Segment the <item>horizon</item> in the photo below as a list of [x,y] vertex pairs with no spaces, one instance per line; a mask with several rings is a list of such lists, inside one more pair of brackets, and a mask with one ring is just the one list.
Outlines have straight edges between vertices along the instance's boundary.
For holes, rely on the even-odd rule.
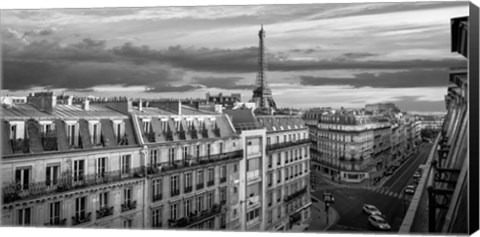
[[48,90],[80,96],[121,96],[149,98],[204,98],[206,93],[228,95],[239,92],[245,102],[251,98],[257,71],[258,32],[262,23],[266,32],[265,40],[268,65],[268,82],[279,107],[301,108],[322,107],[359,107],[374,103],[394,103],[403,111],[422,111],[426,113],[445,113],[444,96],[447,92],[449,68],[466,66],[466,60],[450,52],[450,18],[468,15],[468,2],[407,2],[403,3],[340,3],[280,5],[121,8],[79,9],[3,10],[2,40],[4,70],[2,95],[15,95]]

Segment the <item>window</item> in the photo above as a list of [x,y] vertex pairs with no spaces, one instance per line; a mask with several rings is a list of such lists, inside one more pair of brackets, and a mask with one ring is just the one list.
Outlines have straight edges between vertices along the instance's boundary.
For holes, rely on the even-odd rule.
[[162,198],[162,179],[157,179],[152,181],[152,197],[153,201],[161,200]]
[[127,219],[123,221],[124,225],[124,228],[131,228],[132,226],[132,224],[133,220],[131,219]]
[[211,186],[214,185],[214,177],[215,175],[214,168],[209,168],[207,171],[207,186]]
[[278,135],[276,137],[276,143],[280,143],[280,139]]
[[160,207],[152,210],[152,227],[157,227],[155,228],[162,227],[162,209],[164,208]]
[[132,188],[130,187],[123,189],[124,193],[123,191],[123,198],[124,204],[127,204],[131,202],[132,200]]
[[259,217],[260,209],[261,208],[258,208],[253,210],[249,212],[248,211],[247,218],[247,222],[255,219],[258,217]]
[[234,172],[237,172],[238,171],[238,167],[237,164],[234,164],[233,168],[234,166]]
[[53,165],[47,165],[46,172],[46,185],[49,186],[53,185],[57,185],[59,174],[59,165],[57,164]]
[[268,206],[271,206],[273,203],[273,193],[271,192],[269,193],[268,194]]
[[175,149],[176,148],[172,147],[168,149],[168,155],[170,164],[173,164],[175,160]]
[[143,120],[142,122],[142,126],[144,133],[150,133],[151,129],[150,121],[146,120]]
[[19,183],[22,190],[25,190],[29,188],[30,178],[31,175],[30,174],[31,170],[29,166],[28,168],[17,168],[15,174],[15,179],[16,183]]
[[268,220],[268,224],[271,224],[272,222],[272,210],[270,210],[269,212],[268,210],[267,216]]
[[67,136],[68,144],[71,146],[76,146],[77,143],[76,126],[75,124],[67,124]]
[[211,152],[211,144],[207,144],[207,156],[210,156]]
[[224,144],[225,143],[221,142],[219,144],[219,154],[223,154],[224,150]]
[[285,180],[288,180],[289,178],[289,168],[287,168],[289,167],[285,168]]
[[99,207],[101,208],[108,207],[109,196],[109,192],[103,192],[99,194]]
[[289,154],[287,150],[285,153],[285,164],[288,164],[289,160],[288,162],[288,156]]
[[106,169],[107,161],[106,163],[107,158],[106,157],[102,157],[97,159],[97,177],[101,178],[105,177]]
[[267,146],[271,144],[271,138],[269,137],[267,137]]
[[198,145],[200,144],[196,145],[196,156],[197,158],[200,157],[200,145]]
[[84,171],[85,165],[85,161],[83,160],[75,160],[73,166],[74,164],[73,173],[73,180],[77,182],[77,181],[81,181],[84,180],[84,175],[85,175]]
[[197,179],[196,177],[197,185],[197,189],[199,189],[199,184],[201,187],[202,188],[203,188],[204,180],[204,171],[202,170],[198,170],[197,173]]
[[297,140],[296,139],[296,134],[293,134],[293,141]]
[[226,182],[227,172],[226,165],[224,165],[220,167],[220,183]]
[[204,197],[202,196],[198,196],[196,199],[196,209],[199,213],[200,212],[204,210]]
[[207,208],[210,209],[213,207],[214,201],[214,192],[211,192],[207,194]]
[[227,191],[226,186],[225,188],[221,188],[219,191],[220,199],[221,202],[226,202],[227,198]]
[[268,168],[271,168],[272,166],[273,160],[272,162],[273,158],[272,155],[269,155],[268,160]]
[[100,145],[101,140],[100,137],[101,132],[100,131],[100,123],[93,123],[92,126],[92,144],[95,145]]
[[281,200],[282,192],[281,188],[277,190],[277,202],[278,204]]
[[172,180],[170,180],[171,196],[173,197],[179,195],[179,176],[177,175],[172,175],[170,179]]
[[256,158],[252,159],[248,159],[247,162],[247,171],[252,171],[260,169],[260,160],[259,158]]
[[33,208],[29,207],[27,208],[23,208],[18,210],[18,225],[24,226],[28,226],[31,225],[32,209]]
[[59,200],[58,202],[54,202],[49,204],[49,223],[53,225],[55,224],[59,224],[60,223],[61,215],[61,203]]
[[280,166],[281,164],[281,153],[278,153],[277,158],[277,166]]
[[75,199],[75,215],[76,219],[82,219],[86,218],[86,197],[84,196],[85,197],[80,197]]
[[14,124],[10,126],[10,139],[12,140],[16,140],[17,138],[17,125]]
[[282,177],[281,172],[281,170],[278,170],[277,173],[277,183],[280,183],[281,181],[281,175]]
[[185,160],[187,159],[189,153],[188,148],[189,147],[185,146],[184,145],[182,155],[182,159]]
[[131,155],[122,155],[121,160],[121,173],[124,174],[128,174],[130,173],[131,159]]
[[281,206],[278,206],[277,209],[277,219],[281,217],[282,213],[281,210]]
[[121,142],[122,136],[122,131],[123,123],[116,123],[115,126],[115,132],[117,143]]
[[184,185],[185,189],[184,192],[187,193],[191,192],[192,190],[192,184],[193,180],[192,177],[192,173],[186,173],[184,176],[184,180],[185,184]]
[[186,217],[190,216],[190,214],[192,211],[192,204],[190,199],[186,200],[184,202],[184,209],[183,207],[184,213],[184,217]]
[[159,161],[158,160],[158,150],[154,149],[152,150],[150,150],[150,163],[152,166],[156,166]]
[[273,174],[274,173],[270,172],[267,174],[268,187],[272,186]]

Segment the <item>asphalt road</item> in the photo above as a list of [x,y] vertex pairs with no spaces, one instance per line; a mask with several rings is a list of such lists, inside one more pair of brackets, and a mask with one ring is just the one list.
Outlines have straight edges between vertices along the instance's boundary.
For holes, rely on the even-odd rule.
[[371,232],[376,230],[368,224],[368,216],[362,212],[362,208],[363,204],[371,204],[376,206],[386,217],[387,222],[392,226],[391,232],[398,232],[407,208],[409,204],[410,195],[404,195],[404,190],[407,185],[414,183],[413,174],[417,169],[420,164],[424,163],[427,158],[431,148],[431,143],[420,146],[418,154],[414,155],[406,161],[397,170],[383,186],[373,190],[343,187],[335,187],[327,183],[322,183],[317,186],[317,191],[313,192],[314,196],[320,199],[323,199],[323,191],[327,190],[332,193],[335,198],[335,202],[332,206],[338,213],[340,217],[338,222],[327,230],[331,232],[339,231],[343,232],[357,232],[366,231]]

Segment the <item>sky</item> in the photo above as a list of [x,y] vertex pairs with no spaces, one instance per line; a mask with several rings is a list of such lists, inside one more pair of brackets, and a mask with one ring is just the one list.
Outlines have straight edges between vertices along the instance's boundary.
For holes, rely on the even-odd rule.
[[258,32],[262,23],[266,34],[265,40],[268,64],[268,82],[278,107],[302,108],[319,107],[363,107],[368,103],[394,102],[404,111],[437,112],[445,111],[444,96],[447,92],[449,67],[466,67],[467,59],[450,51],[450,18],[468,15],[468,2],[452,2],[347,3],[280,5],[219,6],[73,9],[7,10],[1,11],[2,73],[2,95],[25,95],[30,92],[47,90],[80,96],[122,96],[152,98],[205,98],[205,93],[218,94],[242,93],[242,101],[249,101],[255,86],[258,52]]

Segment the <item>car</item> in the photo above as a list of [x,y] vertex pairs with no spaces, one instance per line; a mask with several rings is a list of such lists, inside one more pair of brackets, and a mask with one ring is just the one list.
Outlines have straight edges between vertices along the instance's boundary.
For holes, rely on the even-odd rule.
[[378,208],[373,205],[368,204],[364,204],[363,207],[363,212],[369,215],[376,215],[381,216],[382,214]]
[[376,229],[385,230],[390,230],[391,228],[391,227],[387,222],[384,217],[377,215],[370,215],[368,219],[369,224],[376,228]]
[[414,185],[408,185],[404,191],[406,194],[414,194],[415,192],[416,186]]
[[413,177],[417,179],[421,178],[422,174],[421,173],[417,171],[417,173],[416,171],[413,175]]
[[391,170],[387,170],[384,172],[384,176],[389,176],[393,174],[393,171]]

